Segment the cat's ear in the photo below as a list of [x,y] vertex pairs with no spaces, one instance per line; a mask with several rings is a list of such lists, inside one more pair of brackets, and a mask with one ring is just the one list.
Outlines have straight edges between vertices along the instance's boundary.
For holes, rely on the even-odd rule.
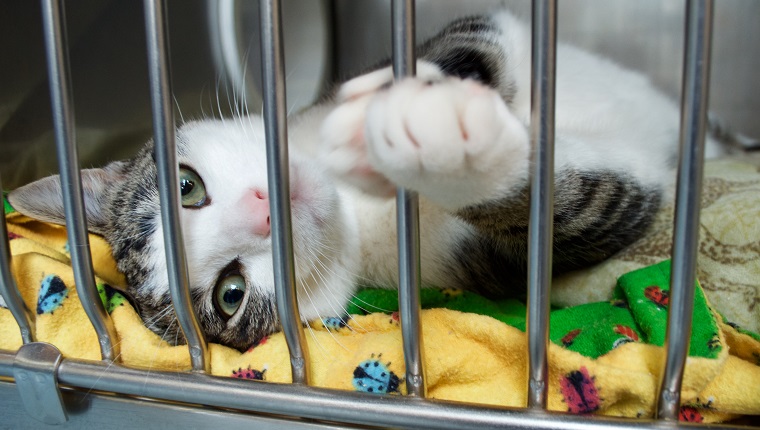
[[[8,194],[8,199],[13,208],[19,212],[35,219],[56,224],[65,224],[65,215],[59,175],[54,175],[36,181],[16,189]],[[107,223],[107,212],[103,209],[107,202],[106,193],[109,188],[124,181],[126,162],[118,161],[109,164],[103,168],[85,169],[81,171],[83,193],[88,230],[94,233],[103,234]]]

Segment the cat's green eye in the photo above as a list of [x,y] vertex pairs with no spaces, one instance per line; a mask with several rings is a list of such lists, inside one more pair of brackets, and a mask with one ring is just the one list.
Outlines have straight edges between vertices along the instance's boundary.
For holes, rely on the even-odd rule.
[[205,186],[199,175],[191,169],[184,167],[180,167],[179,177],[182,207],[199,207],[204,206],[207,202],[207,195]]
[[219,280],[215,288],[213,300],[216,308],[225,319],[232,317],[239,308],[242,303],[246,288],[245,278],[240,275],[229,275]]

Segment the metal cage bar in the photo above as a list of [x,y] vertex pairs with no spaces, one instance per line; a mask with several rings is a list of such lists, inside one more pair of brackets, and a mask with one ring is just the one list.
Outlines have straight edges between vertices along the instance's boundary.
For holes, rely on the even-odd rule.
[[[399,311],[402,333],[407,392],[411,396],[422,398],[426,397],[422,330],[420,319],[420,250],[419,227],[419,200],[416,192],[399,188],[396,195],[399,284]],[[395,80],[416,76],[415,38],[415,0],[392,0],[392,64]]]
[[[607,429],[669,429],[680,428],[703,429],[741,429],[746,427],[726,425],[699,425],[648,419],[627,419],[478,405],[429,399],[423,401],[409,396],[380,396],[367,393],[341,391],[298,385],[255,382],[195,373],[180,373],[109,366],[105,363],[70,359],[64,359],[58,369],[58,380],[65,387],[80,387],[87,391],[113,391],[117,386],[119,393],[130,396],[147,397],[197,405],[201,404],[231,410],[247,411],[349,424],[418,429],[442,429],[457,430],[465,428],[490,429],[565,429],[574,430]],[[13,368],[13,354],[0,353],[0,376],[11,376]],[[213,414],[214,409],[204,408],[206,413]]]
[[[546,412],[548,329],[548,291],[551,277],[555,62],[556,48],[556,0],[535,0],[533,6],[533,57],[531,135],[534,148],[532,164],[528,325],[529,353],[529,410],[471,405],[417,398],[425,395],[419,315],[419,249],[416,196],[399,189],[398,195],[400,303],[410,397],[374,395],[308,387],[308,356],[295,295],[289,196],[284,66],[279,0],[261,0],[265,118],[275,271],[280,316],[291,351],[294,385],[242,381],[203,374],[208,368],[207,347],[190,302],[187,270],[178,213],[178,173],[165,22],[164,0],[144,0],[157,166],[172,299],[189,344],[193,373],[178,373],[125,368],[107,363],[64,358],[55,371],[64,386],[234,409],[362,425],[452,429],[467,427],[492,428],[695,428],[689,423],[574,415]],[[698,242],[699,210],[708,91],[713,0],[689,0],[681,120],[681,146],[674,239],[671,308],[668,323],[668,339],[688,339],[694,290],[695,254]],[[55,129],[75,276],[81,298],[95,291],[86,233],[81,181],[77,162],[61,0],[42,0]],[[393,0],[394,72],[396,79],[414,74],[414,0]],[[667,358],[658,412],[666,420],[677,419],[683,369],[689,342],[667,341]],[[17,307],[19,298],[10,271],[7,238],[0,251],[3,297]],[[114,329],[96,308],[92,323],[99,333],[104,360],[116,350],[109,343]],[[0,377],[13,377],[14,353],[0,351]],[[29,315],[16,316],[23,331],[33,329],[32,322],[22,326]],[[698,428],[739,428],[734,426],[714,425]],[[3,214],[1,233],[6,234]]]
[[680,149],[677,184],[672,259],[670,301],[665,345],[666,357],[657,409],[659,417],[669,420],[678,420],[680,409],[680,399],[683,374],[689,350],[695,288],[697,248],[699,244],[699,227],[706,127],[708,103],[713,5],[713,0],[688,0],[686,9],[685,38],[681,108]]
[[207,344],[193,307],[189,287],[189,279],[183,239],[179,217],[179,190],[178,169],[171,89],[166,21],[166,9],[164,0],[144,0],[144,6],[148,61],[154,131],[154,151],[158,177],[158,186],[170,291],[173,305],[178,321],[187,341],[193,372],[207,372],[210,367]]
[[[0,221],[0,294],[14,317],[20,329],[20,333],[24,344],[30,343],[35,341],[35,322],[21,296],[14,279],[11,269],[11,256],[7,229],[6,224],[5,212],[3,209]],[[2,183],[0,180],[0,190],[2,190]]]
[[531,132],[531,205],[529,225],[528,260],[528,298],[526,331],[528,338],[528,408],[546,409],[547,404],[550,291],[552,270],[554,171],[554,132],[556,52],[556,0],[533,0],[532,29]]
[[70,252],[77,292],[83,307],[97,334],[103,360],[114,361],[118,358],[118,345],[113,342],[117,338],[114,326],[100,298],[95,282],[88,235],[82,185],[75,134],[74,113],[69,72],[68,45],[67,47],[63,0],[41,0],[43,25],[55,139]]
[[309,384],[309,358],[298,306],[295,283],[291,217],[286,102],[285,71],[280,0],[260,0],[263,100],[263,113],[265,129],[269,194],[270,200],[272,245],[276,299],[280,320],[289,349],[293,383]]

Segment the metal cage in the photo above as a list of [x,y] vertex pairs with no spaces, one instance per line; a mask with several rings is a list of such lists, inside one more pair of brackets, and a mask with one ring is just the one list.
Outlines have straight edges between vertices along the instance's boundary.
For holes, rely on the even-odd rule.
[[[546,412],[549,291],[553,224],[547,221],[553,212],[554,95],[557,12],[557,0],[533,0],[533,51],[531,135],[533,146],[529,256],[528,335],[529,377],[527,409],[498,408],[426,399],[419,315],[419,259],[417,199],[413,192],[397,190],[400,305],[408,396],[381,396],[309,387],[309,359],[295,298],[289,195],[284,65],[280,0],[260,0],[263,91],[277,302],[291,357],[293,384],[259,384],[208,375],[208,347],[190,306],[187,269],[178,214],[178,182],[165,9],[163,0],[144,0],[156,159],[172,301],[190,350],[192,372],[176,373],[127,368],[119,364],[113,326],[97,295],[87,237],[74,131],[63,0],[41,0],[55,135],[77,291],[101,343],[102,362],[62,358],[55,346],[34,342],[33,321],[14,286],[4,216],[0,223],[0,263],[2,281],[0,290],[21,329],[24,344],[17,352],[0,351],[0,396],[4,399],[2,427],[9,423],[15,427],[44,423],[75,427],[87,425],[109,428],[119,416],[132,424],[154,426],[171,419],[172,426],[204,427],[219,422],[236,427],[259,425],[269,428],[322,428],[338,426],[433,428],[666,428],[689,425],[677,423],[681,387],[691,323],[708,91],[713,1],[687,0],[677,199],[673,254],[672,292],[666,344],[667,355],[658,403],[658,419],[634,420]],[[415,74],[415,0],[392,0],[393,70],[397,78]]]

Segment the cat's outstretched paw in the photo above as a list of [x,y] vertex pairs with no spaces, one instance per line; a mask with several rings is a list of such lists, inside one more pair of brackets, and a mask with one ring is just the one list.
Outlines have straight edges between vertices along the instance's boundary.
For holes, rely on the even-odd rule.
[[[325,165],[336,175],[356,185],[370,193],[383,196],[393,195],[397,185],[375,169],[368,158],[368,149],[365,135],[366,129],[368,107],[377,93],[387,90],[393,82],[393,72],[389,66],[350,80],[342,85],[337,95],[338,104],[322,123],[320,139],[321,143],[320,154],[321,162]],[[439,80],[444,77],[438,66],[419,60],[417,66],[418,77],[430,80]]]
[[390,195],[399,186],[415,190],[431,200],[449,209],[454,209],[505,196],[528,176],[529,140],[525,128],[511,112],[496,91],[475,81],[444,77],[435,65],[419,62],[418,77],[391,85],[392,76],[389,69],[382,69],[347,82],[339,93],[340,104],[326,117],[322,128],[323,160],[333,172],[375,194]]
[[493,199],[497,199],[509,193],[527,177],[529,150],[529,139],[525,128],[510,111],[497,92],[475,81],[450,78],[438,82],[416,79],[405,80],[384,91],[378,92],[369,103],[366,122],[367,158],[373,168],[398,185],[415,190],[429,199],[449,209],[455,209]]

